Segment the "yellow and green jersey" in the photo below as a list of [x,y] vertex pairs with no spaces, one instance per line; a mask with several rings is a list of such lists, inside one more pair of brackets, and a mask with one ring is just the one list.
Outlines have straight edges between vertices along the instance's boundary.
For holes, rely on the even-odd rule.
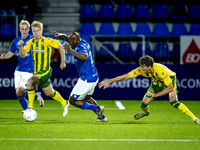
[[56,50],[59,46],[60,41],[54,39],[43,37],[38,41],[37,41],[33,38],[28,41],[24,47],[24,50],[28,53],[31,49],[32,58],[33,56],[34,70],[34,74],[39,76],[43,76],[49,73],[49,71],[51,71],[50,63],[51,61],[51,57],[52,47],[56,48]]
[[161,64],[157,63],[155,63],[153,64],[154,72],[153,76],[149,73],[144,74],[140,67],[137,68],[128,73],[128,74],[130,78],[134,78],[140,75],[141,75],[147,78],[151,78],[154,85],[158,85],[160,88],[163,84],[163,83],[167,86],[169,86],[172,82],[171,78],[169,77],[172,76],[176,76],[176,74],[165,66]]

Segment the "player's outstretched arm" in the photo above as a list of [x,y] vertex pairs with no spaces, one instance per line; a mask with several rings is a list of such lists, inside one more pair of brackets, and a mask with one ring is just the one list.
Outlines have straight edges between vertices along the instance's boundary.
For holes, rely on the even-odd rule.
[[60,43],[58,48],[60,52],[61,61],[60,66],[61,69],[64,69],[66,67],[65,60],[65,55],[63,47]]
[[8,59],[10,58],[15,54],[9,51],[7,54],[2,54],[0,57],[0,59]]
[[64,49],[66,49],[68,53],[72,54],[73,55],[77,58],[81,60],[85,61],[89,58],[88,57],[87,53],[81,53],[73,51],[68,44],[66,44],[62,47],[64,47]]
[[103,89],[107,88],[109,85],[110,84],[114,82],[126,80],[130,78],[128,74],[124,74],[124,75],[116,77],[112,79],[105,81],[100,82],[98,87],[100,88],[103,87]]
[[55,35],[55,37],[56,37],[62,40],[64,40],[68,42],[68,36],[67,35],[62,33],[58,33],[57,31],[49,31]]
[[22,40],[19,41],[20,51],[20,55],[22,58],[26,56],[27,53],[23,48],[24,41]]

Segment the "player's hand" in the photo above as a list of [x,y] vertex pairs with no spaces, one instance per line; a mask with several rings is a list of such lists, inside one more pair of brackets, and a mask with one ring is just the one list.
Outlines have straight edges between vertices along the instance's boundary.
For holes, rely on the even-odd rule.
[[59,37],[59,35],[57,31],[49,31],[55,35],[55,37]]
[[145,95],[150,96],[151,99],[153,99],[157,97],[155,93],[150,92]]
[[20,45],[18,46],[23,46],[24,42],[23,39],[21,39],[18,44]]
[[0,57],[0,59],[5,59],[5,54],[2,54]]
[[67,44],[66,44],[62,47],[67,50],[68,53],[70,53],[71,49],[69,45]]
[[110,82],[108,81],[104,81],[100,82],[98,86],[99,88],[103,87],[103,89],[107,88],[109,86]]
[[61,62],[60,67],[62,70],[66,68],[66,64],[64,63],[62,63]]
[[55,35],[55,37],[56,37],[62,40],[68,41],[68,36],[67,35],[62,33],[58,33],[57,31],[49,31]]

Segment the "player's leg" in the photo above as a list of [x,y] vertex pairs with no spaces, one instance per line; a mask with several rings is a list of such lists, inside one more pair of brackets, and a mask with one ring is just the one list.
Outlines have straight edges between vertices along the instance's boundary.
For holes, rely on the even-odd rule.
[[154,99],[152,99],[148,97],[147,97],[146,93],[140,105],[141,108],[143,112],[141,113],[137,113],[134,117],[135,120],[137,120],[145,116],[148,116],[149,114],[149,106],[150,102]]
[[[44,101],[41,95],[41,92],[36,92],[35,95],[35,100],[37,100],[41,108],[42,107],[44,106]],[[28,99],[28,90],[26,90],[24,94],[25,94],[25,98]]]
[[104,110],[104,108],[103,106],[99,106],[95,103],[97,102],[93,100],[90,95],[92,95],[94,91],[95,86],[97,85],[98,81],[90,83],[86,82],[88,81],[84,81],[80,79],[79,79],[77,83],[74,87],[70,95],[70,99],[69,97],[70,104],[71,104],[76,107],[80,108],[84,110],[86,109],[94,111],[99,116],[97,117],[101,117]]
[[141,102],[140,106],[143,112],[141,113],[137,113],[134,117],[135,120],[137,120],[145,116],[148,116],[149,114],[149,104],[155,99],[152,99],[149,95],[148,97],[147,93],[151,92],[155,93],[155,90],[159,90],[155,88],[158,88],[156,87],[151,83],[151,84],[143,98],[142,102]]
[[34,75],[32,77],[28,79],[27,83],[28,95],[29,101],[29,105],[28,106],[33,109],[33,105],[35,97],[35,86],[39,84],[40,80],[41,77]]
[[184,114],[191,118],[195,123],[199,123],[200,125],[200,120],[194,116],[194,115],[184,104],[179,102],[178,99],[177,92],[176,77],[177,76],[173,76],[172,78],[171,76],[173,88],[173,91],[169,93],[169,97],[170,103],[173,107],[178,109]]
[[22,82],[22,77],[21,72],[17,71],[15,71],[14,75],[15,81],[15,85],[16,93],[18,100],[19,101],[21,105],[24,110],[28,108],[28,103],[24,95],[25,88],[25,84],[22,84],[25,82]]
[[[89,91],[88,96],[87,94],[84,100],[89,103],[95,105],[99,106],[98,105],[97,103],[91,96],[94,92],[95,86]],[[107,122],[108,121],[107,117],[104,116],[102,112],[102,116],[100,117],[98,117],[98,112],[95,110],[92,111],[97,115],[97,119],[99,119],[95,122]],[[99,81],[95,82],[98,83],[98,82]]]
[[63,112],[63,116],[66,116],[68,113],[69,102],[68,102],[65,100],[64,99],[60,94],[58,91],[54,90],[49,80],[47,84],[47,81],[44,85],[43,83],[43,87],[45,84],[49,86],[45,87],[42,88],[42,89],[45,93],[46,95],[59,102],[60,102],[63,107],[64,111]]
[[57,101],[61,103],[62,106],[65,106],[66,104],[66,100],[63,99],[63,98],[58,91],[54,90],[51,84],[48,86],[41,89],[45,92],[46,95]]
[[20,87],[16,89],[16,94],[19,101],[23,109],[26,110],[28,107],[28,103],[24,95],[24,92],[22,92],[26,90],[22,87]]
[[200,123],[200,120],[197,118],[195,116],[187,107],[188,106],[186,106],[182,103],[178,101],[176,88],[175,90],[169,93],[170,104],[175,108],[179,109],[181,112],[191,118],[194,122],[199,123]]

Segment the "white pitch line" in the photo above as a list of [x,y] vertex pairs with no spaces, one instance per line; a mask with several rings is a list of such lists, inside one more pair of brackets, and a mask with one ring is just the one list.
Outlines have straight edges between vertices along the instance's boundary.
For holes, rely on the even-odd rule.
[[115,101],[115,103],[120,110],[124,110],[125,108],[121,102],[122,101]]
[[101,141],[110,142],[114,141],[121,142],[141,142],[139,141],[145,142],[143,141],[150,142],[199,142],[200,140],[184,139],[42,139],[26,138],[0,138],[0,141]]

